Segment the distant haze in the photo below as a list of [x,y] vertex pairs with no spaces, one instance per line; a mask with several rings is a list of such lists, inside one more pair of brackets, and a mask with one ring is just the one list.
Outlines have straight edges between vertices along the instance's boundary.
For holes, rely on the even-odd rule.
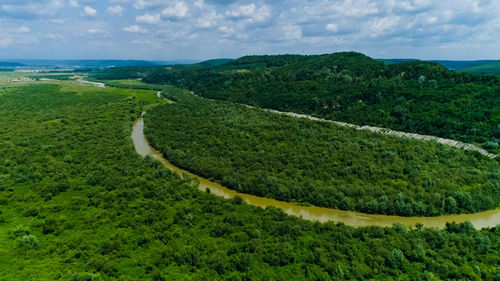
[[296,0],[255,0],[187,0],[183,1],[143,0],[2,0],[0,4],[0,60],[13,59],[109,59],[164,60],[201,60],[224,57],[234,58],[249,54],[319,54],[350,50],[364,53],[374,58],[406,58],[454,60],[499,59],[500,39],[500,0],[445,0],[441,1],[419,0],[397,1],[351,0],[339,1],[317,0],[302,1]]

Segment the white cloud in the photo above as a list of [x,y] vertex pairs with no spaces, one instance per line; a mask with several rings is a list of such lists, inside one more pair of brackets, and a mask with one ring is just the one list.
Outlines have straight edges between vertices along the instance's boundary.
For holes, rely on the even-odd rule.
[[426,0],[411,0],[409,1],[396,1],[395,3],[395,7],[406,12],[412,12],[424,9],[432,5],[432,1]]
[[133,6],[135,7],[133,8],[140,10],[145,9],[149,9],[164,6],[164,5],[166,1],[162,0],[136,0]]
[[161,22],[161,18],[160,14],[152,14],[146,13],[143,15],[137,16],[136,18],[136,22],[143,23],[153,24],[157,24]]
[[390,17],[376,18],[368,23],[369,29],[368,27],[369,33],[370,37],[375,37],[391,31],[398,25],[400,19],[401,18],[396,16],[392,16]]
[[192,4],[196,7],[200,9],[203,9],[204,5],[205,7],[204,0],[197,0]]
[[117,6],[110,6],[107,8],[107,12],[112,15],[122,15],[123,11],[123,8],[119,5],[115,5]]
[[438,22],[438,18],[435,16],[430,16],[426,18],[426,22],[429,24],[434,24]]
[[252,19],[259,22],[265,21],[271,17],[271,14],[269,6],[264,6],[260,8],[252,15]]
[[133,44],[144,45],[152,45],[153,43],[152,41],[148,40],[136,40],[138,39],[132,41]]
[[289,26],[284,26],[283,29],[284,38],[288,40],[298,39],[302,38],[302,31],[300,27],[295,25],[287,25]]
[[4,47],[3,48],[10,46],[14,41],[13,39],[1,39],[0,42],[0,47]]
[[222,33],[230,34],[234,33],[234,29],[227,26],[221,26],[220,28],[219,26],[219,31],[224,32]]
[[78,1],[79,0],[69,0],[69,5],[73,7],[80,7],[80,5]]
[[102,30],[98,29],[88,29],[88,33],[91,34],[98,34],[103,32]]
[[270,12],[270,8],[267,6],[263,6],[259,8],[258,8],[252,3],[253,4],[244,5],[240,6],[235,9],[226,12],[225,15],[226,17],[236,19],[244,18],[248,18],[252,20],[250,21],[260,22],[264,21],[270,18],[271,14]]
[[134,33],[147,33],[148,31],[148,30],[137,25],[129,25],[131,26],[124,27],[123,30],[127,32]]
[[88,29],[86,34],[89,35],[96,35],[109,36],[110,34],[111,33],[107,31],[102,29],[96,28],[91,28],[89,29]]
[[326,29],[333,32],[337,32],[338,30],[338,26],[336,24],[330,23],[326,25]]
[[28,33],[30,32],[30,28],[26,26],[22,26],[18,28],[15,31],[15,32],[20,33]]
[[41,36],[44,40],[45,39],[56,41],[63,41],[65,39],[64,35],[57,33],[48,33]]
[[[420,58],[453,58],[479,58],[496,57],[500,40],[497,35],[500,28],[499,0],[388,0],[384,1],[368,0],[291,0],[287,1],[255,0],[47,0],[0,0],[0,39],[3,45],[23,45],[27,38],[37,38],[42,42],[51,41],[47,33],[52,33],[54,38],[68,43],[53,48],[68,55],[72,52],[102,56],[105,52],[92,49],[92,41],[112,42],[115,46],[123,44],[119,51],[115,48],[105,55],[118,56],[137,55],[129,48],[132,39],[148,39],[168,51],[145,53],[140,55],[155,57],[170,54],[207,57],[230,54],[235,57],[244,54],[293,52],[320,53],[341,50],[352,50],[364,52],[371,56],[388,57],[414,56]],[[135,38],[112,36],[104,30],[149,34]],[[450,47],[450,52],[436,50],[443,46]],[[89,40],[82,42],[77,34],[87,36]],[[80,51],[88,45],[88,53]],[[96,19],[100,19],[93,24],[88,19]],[[106,35],[114,40],[102,40]],[[196,40],[190,40],[190,35],[196,36]],[[87,19],[74,17],[78,14]],[[224,45],[216,44],[225,41]]]
[[84,15],[91,17],[95,16],[97,13],[97,11],[91,7],[89,6],[85,6],[84,9]]
[[166,30],[160,30],[156,32],[156,36],[155,37],[163,42],[173,42],[177,40],[181,40],[183,38],[187,38],[192,33],[180,30],[164,29]]
[[333,10],[338,14],[342,14],[349,17],[361,18],[367,16],[376,14],[380,12],[379,5],[383,5],[383,3],[377,1],[361,0],[356,0],[352,1],[345,1],[333,6]]
[[216,25],[217,21],[218,20],[222,18],[220,15],[216,15],[218,14],[214,11],[210,11],[212,12],[200,16],[196,22],[196,26],[200,28],[210,28]]
[[186,17],[189,10],[189,9],[184,2],[175,2],[177,3],[173,6],[168,7],[164,9],[161,13],[164,17],[171,18],[182,18]]
[[248,17],[252,16],[255,12],[256,9],[255,4],[252,3],[252,4],[240,6],[236,9],[231,11],[229,11],[225,14],[228,16],[237,18],[240,17]]
[[42,3],[36,3],[30,2],[26,3],[26,1],[19,1],[22,3],[16,3],[15,5],[7,4],[1,6],[0,11],[2,11],[8,15],[14,17],[24,18],[43,17],[55,15],[64,5],[64,2],[61,0],[48,0],[46,1],[39,1]]

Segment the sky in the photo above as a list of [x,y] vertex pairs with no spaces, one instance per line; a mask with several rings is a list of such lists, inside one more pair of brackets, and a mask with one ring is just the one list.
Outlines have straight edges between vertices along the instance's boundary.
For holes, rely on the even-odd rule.
[[238,0],[5,0],[0,0],[0,59],[122,59],[175,60],[184,59],[201,60],[215,58],[235,58],[246,55],[277,54],[321,54],[342,51],[356,51],[375,58],[450,59],[455,60],[500,59],[500,0],[411,0],[407,1],[387,0],[258,0],[252,1]]

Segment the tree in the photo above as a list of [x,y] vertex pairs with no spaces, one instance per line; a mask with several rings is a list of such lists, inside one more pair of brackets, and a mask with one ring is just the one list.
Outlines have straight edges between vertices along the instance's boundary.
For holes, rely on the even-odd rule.
[[22,248],[29,249],[36,249],[38,248],[38,244],[39,242],[36,236],[29,234],[31,235],[25,235],[18,239],[18,246]]
[[493,280],[496,281],[500,281],[500,267],[497,267],[496,272],[493,277]]
[[420,85],[420,88],[422,88],[424,83],[425,83],[426,79],[427,78],[423,75],[421,75],[420,77],[419,75],[418,81]]
[[493,136],[498,139],[500,139],[500,124],[498,124]]
[[394,249],[389,256],[387,260],[388,264],[393,268],[396,269],[400,268],[403,264],[404,259],[405,257],[401,250],[397,249]]
[[477,251],[483,254],[487,252],[491,246],[491,241],[488,236],[480,235],[479,235],[475,237],[475,244]]
[[482,146],[487,149],[497,149],[499,146],[500,145],[496,142],[490,140],[490,141],[485,142]]
[[444,209],[446,213],[456,213],[457,209],[457,205],[456,200],[451,196],[449,196],[445,198],[444,203]]

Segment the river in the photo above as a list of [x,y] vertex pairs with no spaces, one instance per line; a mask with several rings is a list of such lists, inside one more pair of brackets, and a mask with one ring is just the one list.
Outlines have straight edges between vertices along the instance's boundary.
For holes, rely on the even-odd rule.
[[498,209],[472,214],[450,215],[434,217],[407,217],[367,214],[356,212],[334,209],[310,206],[301,206],[293,203],[280,201],[237,192],[227,188],[219,184],[193,174],[174,165],[164,158],[161,153],[150,146],[146,139],[143,131],[144,127],[144,122],[143,118],[139,118],[134,124],[132,132],[132,137],[137,153],[144,157],[148,155],[159,161],[168,169],[180,175],[187,175],[198,180],[199,184],[198,188],[202,191],[206,191],[207,187],[214,194],[226,198],[232,198],[239,195],[248,204],[260,207],[274,206],[280,208],[287,214],[297,216],[307,220],[323,222],[331,221],[336,222],[343,222],[344,224],[356,227],[373,226],[391,227],[395,222],[399,222],[409,227],[412,227],[419,223],[425,227],[444,228],[447,222],[462,222],[469,221],[478,229],[486,227],[493,227],[500,223],[500,209]]
[[79,79],[75,80],[83,84],[90,84],[100,88],[104,88],[106,87],[105,83],[95,82],[85,80],[81,79]]

